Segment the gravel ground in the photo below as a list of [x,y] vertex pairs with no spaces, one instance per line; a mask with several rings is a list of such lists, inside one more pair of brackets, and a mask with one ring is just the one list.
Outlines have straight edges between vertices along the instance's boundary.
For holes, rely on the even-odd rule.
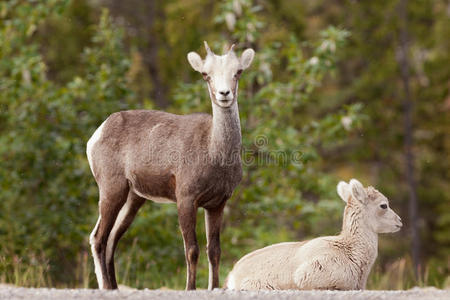
[[420,289],[416,288],[404,291],[279,291],[245,292],[231,291],[219,289],[212,291],[203,290],[186,292],[182,291],[156,290],[132,290],[106,291],[82,289],[48,289],[44,288],[40,289],[9,287],[0,287],[0,299],[43,299],[47,300],[60,299],[66,300],[99,299],[111,300],[116,299],[143,299],[150,300],[152,299],[165,300],[197,299],[202,300],[223,300],[228,299],[233,300],[237,299],[260,300],[272,299],[289,300],[293,299],[312,300],[333,300],[338,299],[342,300],[353,299],[393,299],[397,300],[410,299],[450,300],[450,290],[440,290],[433,288]]

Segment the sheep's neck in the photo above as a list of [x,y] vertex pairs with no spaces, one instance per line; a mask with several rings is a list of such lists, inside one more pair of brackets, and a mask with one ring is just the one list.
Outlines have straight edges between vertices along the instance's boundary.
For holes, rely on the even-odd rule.
[[238,106],[236,99],[230,108],[222,108],[213,103],[212,108],[213,113],[212,124],[211,138],[209,150],[210,150],[210,155],[215,158],[236,159],[240,159],[241,137],[241,131]]
[[378,240],[378,235],[369,228],[362,218],[362,211],[357,207],[346,206],[342,231],[340,235],[344,243],[346,243],[351,252],[352,258],[354,258],[356,263],[360,266],[364,277],[367,277],[371,267],[377,256]]

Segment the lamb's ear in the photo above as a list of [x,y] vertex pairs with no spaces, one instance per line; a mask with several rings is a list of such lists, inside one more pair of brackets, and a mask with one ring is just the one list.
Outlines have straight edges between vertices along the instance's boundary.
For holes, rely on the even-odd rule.
[[343,181],[340,181],[337,186],[337,192],[339,196],[340,196],[343,201],[347,203],[348,200],[350,196],[349,184]]
[[351,179],[350,181],[350,185],[351,193],[354,199],[359,201],[365,204],[366,202],[367,204],[367,194],[365,189],[361,183],[357,180],[355,179]]
[[187,58],[190,64],[194,70],[200,72],[200,74],[203,70],[203,61],[200,56],[200,55],[195,52],[189,52],[187,56]]
[[249,48],[242,53],[242,54],[240,58],[240,63],[241,67],[243,70],[248,68],[252,62],[253,58],[254,58],[255,52],[253,49]]

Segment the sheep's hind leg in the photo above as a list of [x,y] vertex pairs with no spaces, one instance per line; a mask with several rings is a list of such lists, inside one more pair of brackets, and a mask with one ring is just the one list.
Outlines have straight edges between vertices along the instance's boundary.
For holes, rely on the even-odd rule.
[[96,276],[100,289],[116,289],[118,285],[113,285],[107,273],[106,258],[106,251],[108,238],[119,212],[125,203],[129,189],[126,181],[121,183],[113,182],[115,183],[105,186],[100,184],[99,218],[93,232],[91,233],[90,240],[92,252],[94,260]]
[[142,206],[146,200],[144,198],[140,197],[130,190],[127,199],[125,203],[121,209],[117,217],[108,239],[106,249],[106,264],[108,276],[112,286],[117,286],[116,275],[115,277],[114,255],[117,245],[120,239],[127,230],[132,223],[138,211]]

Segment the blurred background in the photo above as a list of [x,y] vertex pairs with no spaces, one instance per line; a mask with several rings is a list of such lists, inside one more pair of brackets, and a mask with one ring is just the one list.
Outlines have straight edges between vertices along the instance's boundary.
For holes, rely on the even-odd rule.
[[[188,65],[186,54],[193,50],[205,56],[204,39],[217,54],[236,42],[239,55],[247,47],[255,48],[257,54],[254,63],[242,76],[239,97],[245,165],[243,181],[227,204],[222,235],[221,285],[235,261],[250,251],[274,243],[339,233],[344,205],[335,192],[338,181],[357,178],[366,185],[373,185],[389,198],[391,206],[404,220],[405,227],[399,233],[380,236],[379,256],[369,278],[369,289],[404,289],[416,286],[450,287],[450,2],[446,0],[313,1],[301,0],[166,0],[2,0],[0,7],[0,282],[39,287],[97,287],[88,239],[97,219],[98,190],[87,163],[84,146],[94,131],[111,112],[136,108],[159,109],[175,113],[210,112],[211,106],[205,83]],[[160,205],[148,202],[141,210],[134,223],[119,244],[116,259],[119,283],[140,288],[185,288],[184,252],[175,205]],[[206,289],[207,279],[203,211],[199,210],[197,231],[201,248],[197,287]]]

